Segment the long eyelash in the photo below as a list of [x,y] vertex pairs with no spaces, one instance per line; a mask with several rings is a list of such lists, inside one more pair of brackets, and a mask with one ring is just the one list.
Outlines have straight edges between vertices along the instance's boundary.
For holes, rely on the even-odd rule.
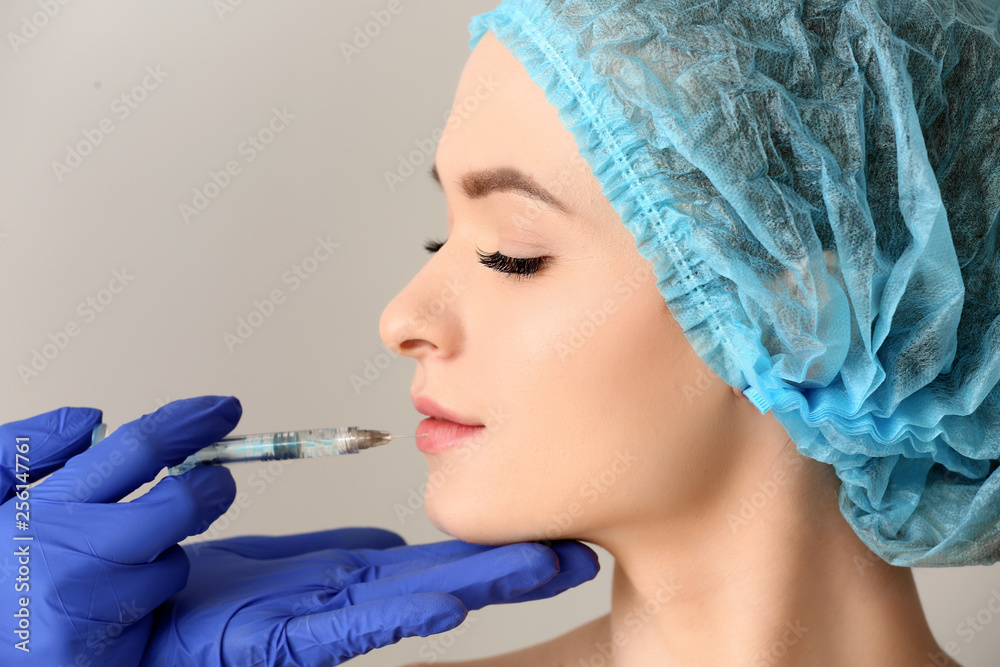
[[482,264],[501,273],[512,274],[518,277],[529,277],[538,271],[545,264],[546,257],[529,258],[512,258],[497,252],[488,255],[477,250],[477,254]]
[[[498,251],[490,254],[486,254],[476,249],[481,264],[501,273],[514,275],[519,278],[532,276],[546,264],[547,257],[527,258],[513,258],[503,255]],[[445,242],[428,239],[423,246],[428,252],[435,253],[443,246]]]

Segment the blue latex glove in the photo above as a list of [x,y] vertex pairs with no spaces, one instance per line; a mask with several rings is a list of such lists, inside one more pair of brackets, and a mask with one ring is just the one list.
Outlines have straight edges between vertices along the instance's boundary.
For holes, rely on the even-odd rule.
[[[229,507],[235,497],[235,485],[229,471],[221,467],[199,467],[180,477],[167,477],[141,497],[126,503],[116,502],[155,477],[164,466],[175,465],[190,454],[230,433],[242,414],[236,398],[210,396],[176,401],[121,427],[96,446],[90,449],[92,427],[101,421],[102,411],[88,408],[64,408],[0,426],[0,607],[0,666],[35,665],[47,667],[136,666],[145,650],[152,625],[152,610],[186,585],[190,564],[178,541],[203,531]],[[27,491],[16,487],[52,473],[50,477]]]
[[192,565],[188,586],[156,610],[154,632],[141,667],[328,667],[409,636],[427,636],[459,626],[470,610],[496,603],[528,601],[550,597],[595,577],[599,568],[596,553],[580,542],[525,543],[497,546],[476,545],[454,540],[409,547],[393,532],[368,528],[348,528],[282,537],[243,537],[186,545]]

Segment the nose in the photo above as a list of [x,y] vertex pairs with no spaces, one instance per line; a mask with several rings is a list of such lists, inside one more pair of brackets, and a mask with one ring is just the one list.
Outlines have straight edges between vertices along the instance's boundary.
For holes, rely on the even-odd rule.
[[461,329],[459,311],[459,298],[464,289],[462,280],[446,274],[447,268],[441,249],[386,306],[381,315],[379,325],[380,337],[387,347],[396,353],[418,359],[433,352],[446,357],[455,354],[460,346]]

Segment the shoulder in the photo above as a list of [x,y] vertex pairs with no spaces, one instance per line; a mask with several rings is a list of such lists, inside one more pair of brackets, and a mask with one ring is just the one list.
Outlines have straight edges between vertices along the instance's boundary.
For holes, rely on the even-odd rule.
[[608,621],[611,615],[604,615],[551,640],[512,652],[477,660],[427,663],[410,663],[402,667],[531,667],[576,666],[582,659],[587,665],[595,642],[601,641],[609,631]]

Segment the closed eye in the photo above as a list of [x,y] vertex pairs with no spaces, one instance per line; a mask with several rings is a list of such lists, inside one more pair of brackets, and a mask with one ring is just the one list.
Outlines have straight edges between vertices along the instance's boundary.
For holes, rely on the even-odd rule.
[[[546,263],[549,257],[521,258],[513,258],[502,254],[498,251],[493,253],[487,254],[477,249],[477,254],[481,264],[500,273],[514,275],[518,277],[529,277],[538,272]],[[428,239],[424,246],[429,253],[436,253],[446,242]]]

